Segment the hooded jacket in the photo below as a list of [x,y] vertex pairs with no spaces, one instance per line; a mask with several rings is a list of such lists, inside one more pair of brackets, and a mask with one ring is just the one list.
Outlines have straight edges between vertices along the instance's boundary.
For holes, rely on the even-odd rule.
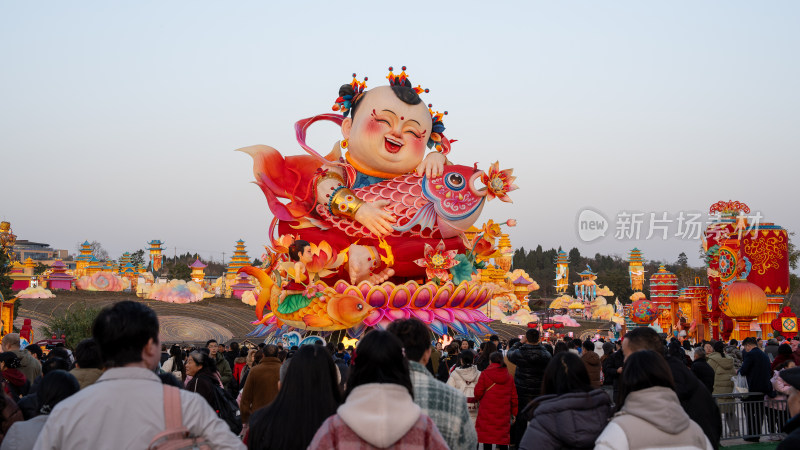
[[473,365],[465,368],[461,367],[456,368],[451,374],[447,384],[459,390],[467,399],[468,403],[473,400],[475,387],[479,379],[480,373],[476,366]]
[[570,448],[575,449],[590,449],[594,447],[595,441],[606,426],[611,412],[610,399],[603,390],[597,389],[590,392],[582,392],[559,395],[547,395],[538,398],[538,405],[534,411],[534,417],[529,423],[519,446],[519,450],[550,449]]
[[733,381],[730,379],[736,375],[734,367],[734,360],[729,357],[725,357],[718,352],[714,352],[707,356],[707,361],[714,371],[715,374],[712,394],[728,394],[733,392]]
[[705,435],[699,425],[691,420],[682,408],[674,391],[665,387],[652,387],[630,393],[626,399],[621,411],[617,413],[596,441],[595,449],[605,450],[610,449],[618,450],[655,448],[662,449],[713,449],[711,443]]
[[421,412],[421,408],[413,402],[411,395],[405,387],[394,384],[371,383],[359,386],[352,390],[344,403],[338,409],[336,414],[326,419],[320,427],[308,448],[314,450],[318,449],[389,448],[400,450],[420,450],[425,449],[444,450],[448,447],[432,420]]
[[496,363],[491,363],[480,375],[474,391],[475,399],[480,402],[475,426],[478,437],[478,442],[483,443],[505,445],[510,444],[510,424],[511,416],[516,416],[518,407],[516,389],[512,378],[506,368]]
[[593,388],[601,388],[601,383],[600,377],[601,369],[601,365],[600,358],[596,352],[584,350],[581,358],[589,374],[589,377]]
[[507,353],[508,360],[517,366],[516,367],[514,379],[520,404],[524,407],[528,402],[539,395],[541,387],[544,371],[551,358],[551,354],[540,344],[531,344],[527,343],[522,345],[515,344],[513,348]]

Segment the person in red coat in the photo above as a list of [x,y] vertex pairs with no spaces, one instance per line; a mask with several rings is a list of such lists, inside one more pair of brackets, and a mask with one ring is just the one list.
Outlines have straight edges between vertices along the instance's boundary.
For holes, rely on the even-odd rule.
[[478,413],[476,423],[476,429],[479,443],[484,443],[484,450],[490,450],[494,443],[499,450],[506,450],[510,442],[510,426],[512,418],[517,415],[518,405],[518,400],[514,381],[507,370],[502,352],[493,352],[490,356],[490,365],[482,372],[474,389],[474,399],[479,402]]

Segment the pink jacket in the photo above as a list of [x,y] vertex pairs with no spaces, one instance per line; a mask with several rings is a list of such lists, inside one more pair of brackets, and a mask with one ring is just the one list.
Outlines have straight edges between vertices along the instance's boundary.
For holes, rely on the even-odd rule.
[[773,377],[771,379],[772,386],[778,394],[775,398],[771,398],[765,394],[765,403],[767,407],[782,411],[786,409],[786,401],[788,397],[790,386],[785,383],[779,375],[779,371],[774,371]]

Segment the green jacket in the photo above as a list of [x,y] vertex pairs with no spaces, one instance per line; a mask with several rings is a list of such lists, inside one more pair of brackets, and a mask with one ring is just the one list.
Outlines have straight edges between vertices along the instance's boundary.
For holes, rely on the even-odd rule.
[[215,357],[215,361],[217,366],[217,371],[219,372],[223,386],[226,390],[232,378],[232,372],[231,368],[229,364],[221,352],[217,352]]

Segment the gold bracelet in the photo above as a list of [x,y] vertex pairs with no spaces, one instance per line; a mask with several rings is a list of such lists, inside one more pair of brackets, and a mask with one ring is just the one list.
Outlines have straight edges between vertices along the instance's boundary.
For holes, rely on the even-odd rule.
[[323,175],[321,176],[317,179],[316,183],[317,187],[323,180],[329,179],[333,179],[338,181],[341,185],[345,185],[345,182],[342,176],[337,173],[329,171],[328,171]]
[[333,194],[329,205],[330,211],[334,216],[343,217],[354,219],[357,211],[365,202],[356,197],[352,191],[346,187],[340,186]]

